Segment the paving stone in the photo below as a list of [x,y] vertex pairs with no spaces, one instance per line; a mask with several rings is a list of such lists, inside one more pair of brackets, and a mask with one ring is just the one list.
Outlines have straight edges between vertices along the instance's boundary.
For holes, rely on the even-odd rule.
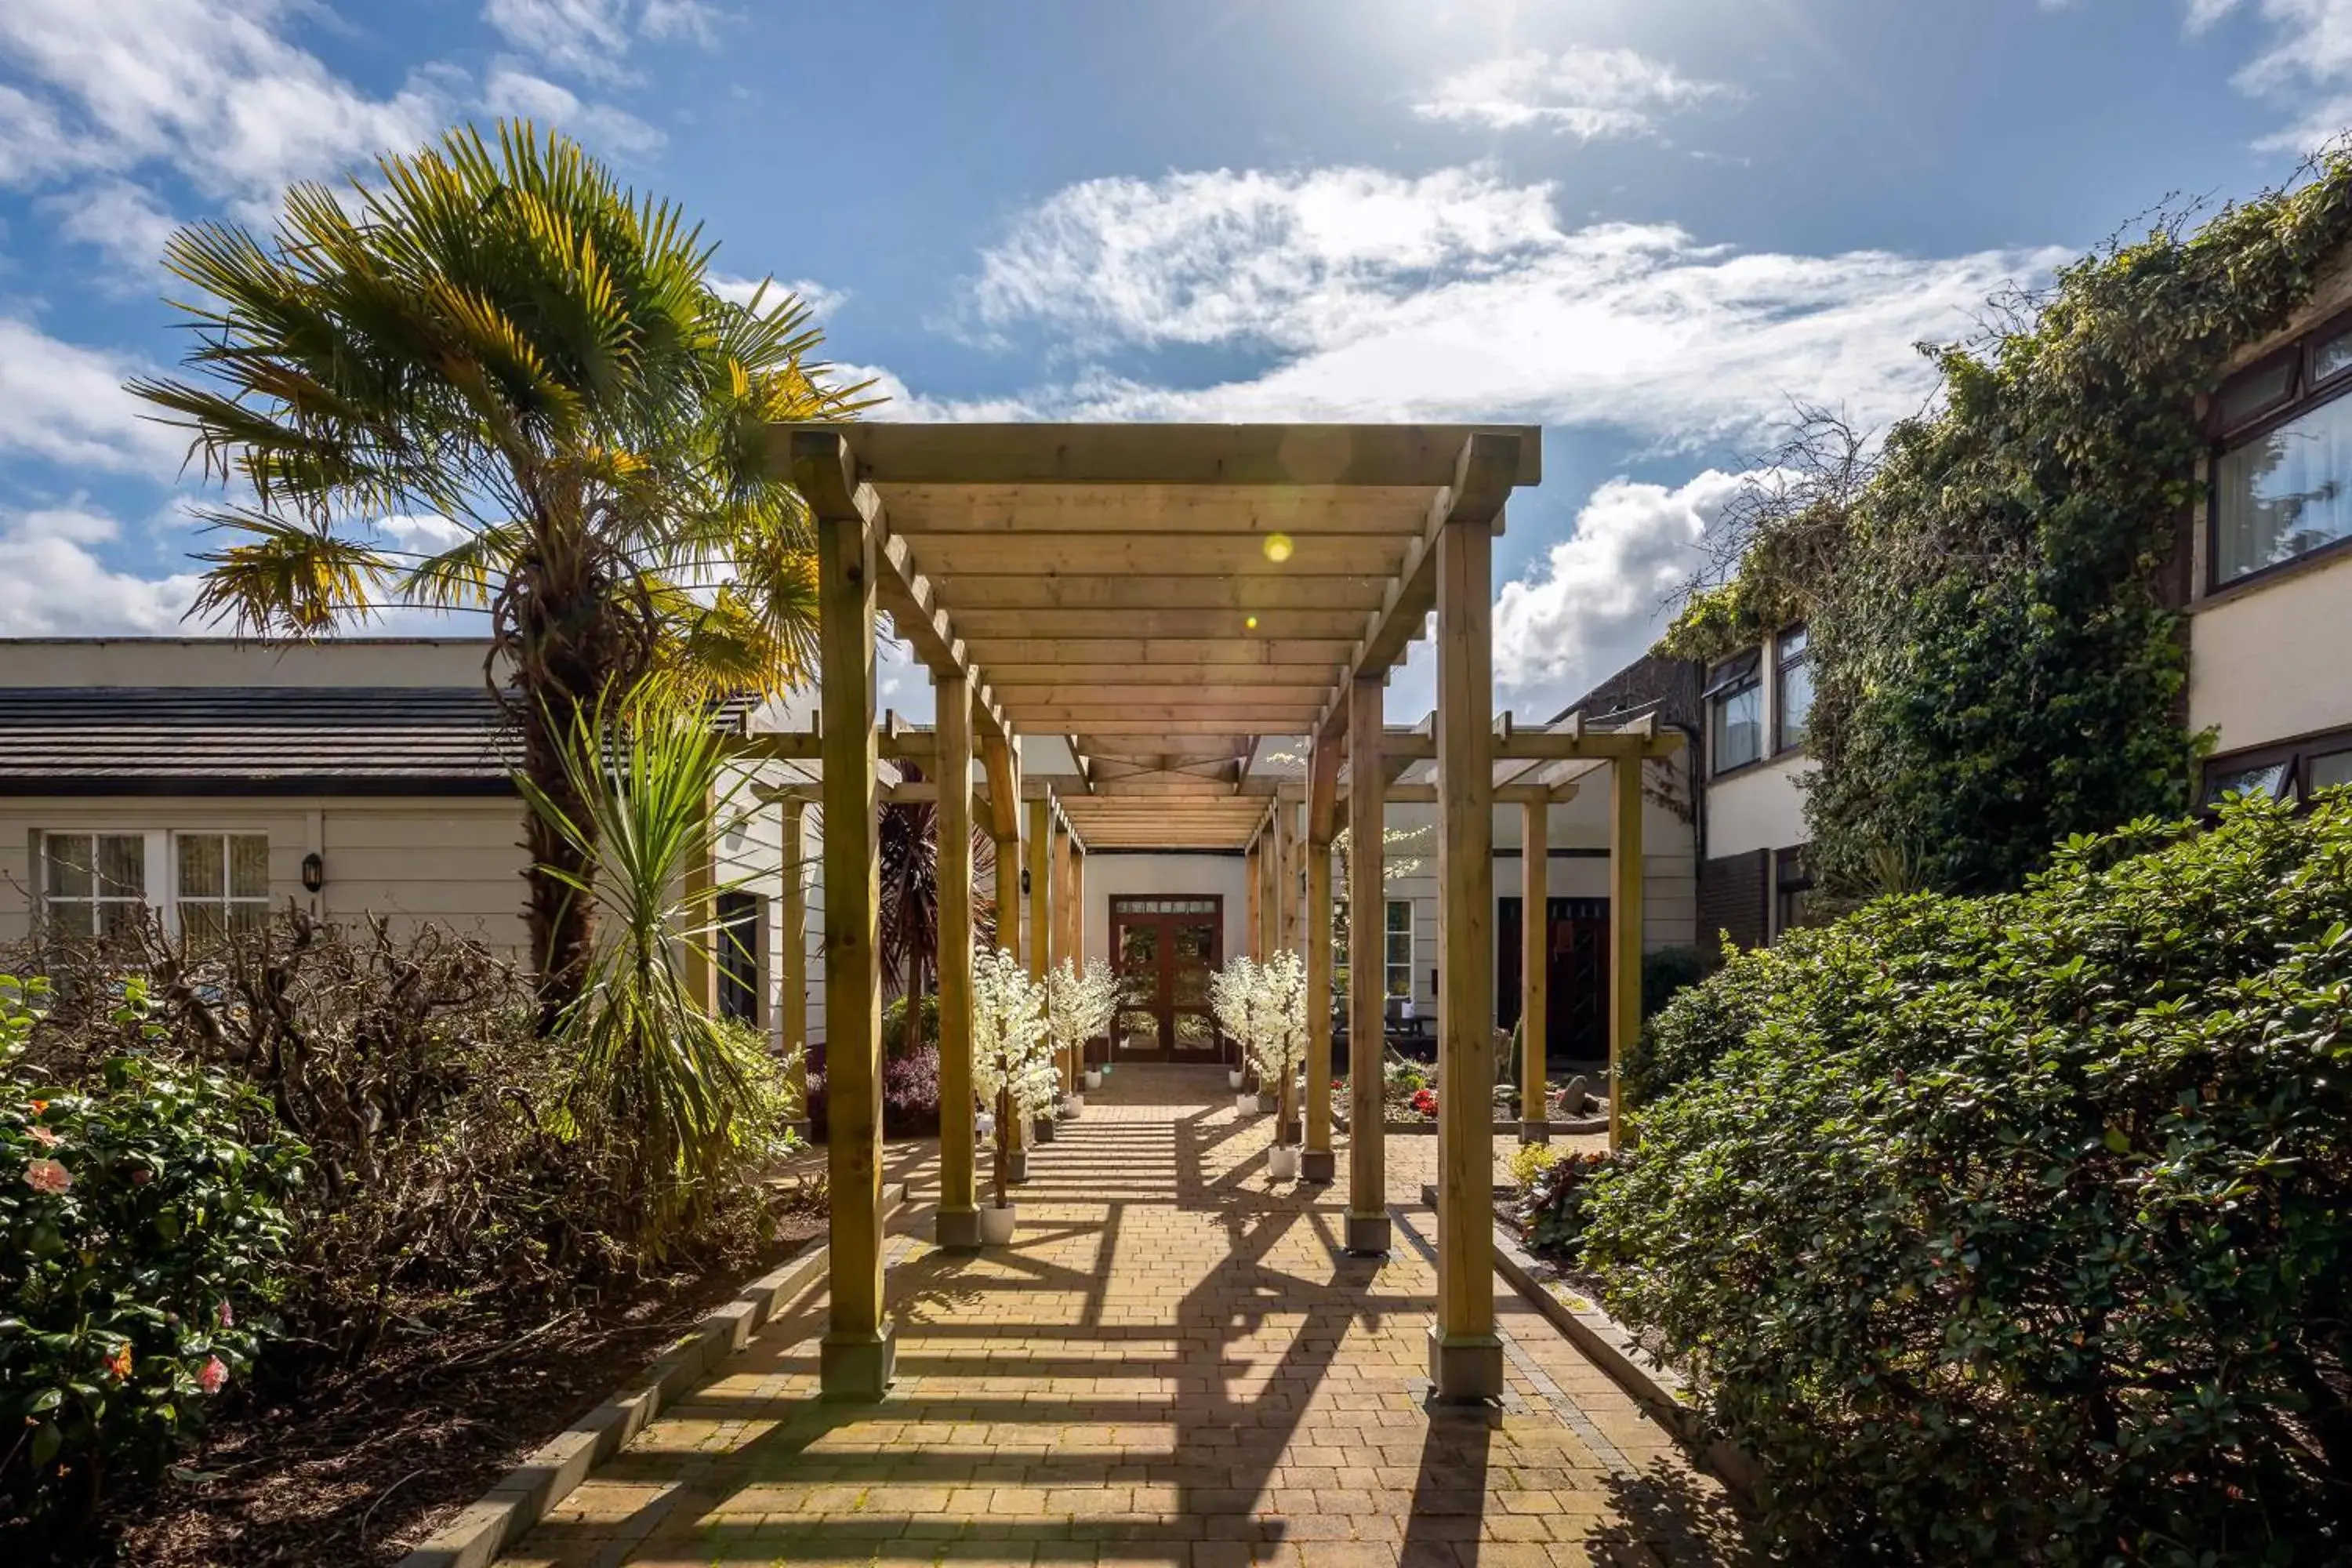
[[[594,1563],[1132,1564],[1360,1568],[1741,1563],[1724,1495],[1638,1407],[1497,1280],[1498,1319],[1514,1347],[1504,1408],[1465,1413],[1424,1406],[1435,1224],[1418,1194],[1434,1174],[1435,1139],[1390,1137],[1386,1158],[1398,1248],[1384,1261],[1342,1256],[1347,1170],[1328,1188],[1266,1180],[1267,1119],[1236,1119],[1216,1072],[1123,1066],[1052,1145],[1035,1150],[1013,1248],[950,1256],[928,1246],[928,1210],[915,1209],[888,1279],[901,1375],[888,1401],[863,1409],[818,1402],[816,1340],[824,1325],[822,1284],[796,1301],[569,1497],[501,1561],[503,1568]],[[1496,1140],[1498,1173],[1515,1140]]]

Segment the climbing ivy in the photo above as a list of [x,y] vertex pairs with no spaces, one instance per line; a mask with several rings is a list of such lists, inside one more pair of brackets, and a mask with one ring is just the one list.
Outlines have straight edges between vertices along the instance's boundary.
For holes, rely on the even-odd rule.
[[1684,657],[1716,658],[1794,619],[1809,623],[1817,689],[1807,742],[1821,768],[1805,803],[1820,874],[1847,892],[1917,886],[1968,892],[2013,888],[2068,836],[2187,808],[2194,763],[2208,742],[2185,728],[2186,631],[2162,584],[2186,569],[2203,403],[2231,351],[2283,328],[2352,244],[2352,161],[2321,163],[2297,184],[2225,208],[2197,227],[2181,214],[2162,215],[2142,239],[2113,242],[2063,269],[2043,295],[2003,302],[2011,321],[1975,344],[1931,347],[1943,391],[1933,413],[1895,425],[1864,475],[1781,487],[1751,511],[1737,571],[1696,589],[1661,648]]

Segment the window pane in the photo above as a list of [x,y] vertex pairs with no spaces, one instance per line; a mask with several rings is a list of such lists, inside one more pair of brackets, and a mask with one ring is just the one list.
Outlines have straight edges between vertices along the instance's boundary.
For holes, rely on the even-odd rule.
[[147,916],[144,902],[134,900],[100,901],[98,907],[99,933],[102,938],[112,939],[121,937],[138,929]]
[[109,835],[98,838],[98,868],[100,897],[139,900],[145,896],[144,837],[133,835]]
[[50,899],[88,899],[93,895],[93,840],[87,835],[52,835],[46,836],[44,842],[47,869],[47,892]]
[[1411,994],[1411,978],[1409,966],[1391,966],[1386,976],[1385,994],[1391,997],[1408,997]]
[[2352,785],[2352,749],[2346,749],[2311,757],[2308,766],[2309,787],[2314,790],[2342,785]]
[[262,835],[236,835],[229,837],[229,891],[232,897],[267,899],[269,895],[268,845],[267,837]]
[[2284,355],[2268,364],[2241,376],[2224,386],[2217,400],[2216,419],[2220,427],[2226,430],[2243,425],[2284,402],[2293,391],[2294,367],[2294,355]]
[[1805,737],[1813,692],[1809,659],[1801,659],[1785,666],[1779,671],[1777,699],[1778,747],[1783,749],[1801,744]]
[[182,900],[177,907],[180,933],[188,942],[201,944],[216,941],[223,935],[225,905],[218,902],[201,902]]
[[265,901],[245,901],[230,905],[228,925],[231,932],[241,933],[258,931],[268,924],[268,906]]
[[1753,682],[1717,697],[1712,715],[1714,765],[1718,772],[1757,760],[1761,755],[1761,685]]
[[2225,453],[2216,464],[2216,581],[2225,583],[2352,535],[2352,496],[2346,481],[2352,477],[2352,399],[2339,398],[2294,418],[2260,440]]
[[222,896],[225,884],[222,836],[208,834],[183,834],[176,840],[178,864],[177,892],[181,899],[217,899]]
[[1386,927],[1390,933],[1403,932],[1409,937],[1411,931],[1412,909],[1410,901],[1390,901],[1386,907]]
[[2288,764],[2283,761],[2249,768],[2239,768],[2215,773],[2209,777],[2206,804],[2214,804],[2229,795],[2243,793],[2271,797],[2276,795],[2285,781]]
[[1779,639],[1778,656],[1781,661],[1787,662],[1802,657],[1808,650],[1808,634],[1806,628],[1799,627],[1781,634]]
[[1384,957],[1387,963],[1393,965],[1410,965],[1412,959],[1412,942],[1409,934],[1391,933],[1387,939]]
[[2313,351],[2312,381],[2315,386],[2325,384],[2347,370],[2352,370],[2352,331],[2346,331],[2316,344]]

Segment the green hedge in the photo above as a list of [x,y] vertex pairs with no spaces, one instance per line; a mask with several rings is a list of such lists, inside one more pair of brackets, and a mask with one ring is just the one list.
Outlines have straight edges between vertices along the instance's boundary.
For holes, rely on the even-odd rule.
[[1653,1074],[1684,1082],[1641,1112],[1639,1149],[1595,1184],[1584,1258],[1615,1313],[1695,1372],[1706,1414],[1767,1467],[1767,1523],[1787,1551],[1843,1560],[2191,1563],[2343,1562],[2352,1555],[2352,793],[2336,792],[2305,816],[2266,802],[2232,805],[2210,832],[2148,823],[2068,844],[2022,893],[1978,900],[1895,898],[1736,962],[1660,1016]]

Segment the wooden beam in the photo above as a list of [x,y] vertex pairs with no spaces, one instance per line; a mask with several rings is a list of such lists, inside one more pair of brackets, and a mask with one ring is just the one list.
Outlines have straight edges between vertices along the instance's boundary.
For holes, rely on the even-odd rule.
[[1260,732],[1288,738],[1302,733],[1306,725],[1276,719],[1255,719],[1237,721],[1230,715],[1204,712],[1179,717],[1091,717],[1076,719],[1047,713],[1043,721],[1075,728],[1081,735],[1096,741],[1106,737],[1138,736],[1172,740],[1188,737],[1234,737]]
[[1051,856],[1053,834],[1051,801],[1041,799],[1029,801],[1027,858],[1028,888],[1026,897],[1028,921],[1026,946],[1028,973],[1033,981],[1043,982],[1054,959],[1051,945]]
[[[1430,1340],[1430,1375],[1439,1400],[1483,1402],[1503,1393],[1503,1357],[1494,1317],[1492,1105],[1495,1009],[1491,536],[1486,516],[1474,507],[1450,511],[1436,539],[1439,956],[1439,1073],[1441,1084],[1454,1086],[1439,1102],[1437,1311]],[[1497,460],[1475,440],[1465,458],[1465,471]]]
[[992,679],[999,667],[1050,665],[1058,668],[1137,666],[1152,668],[1308,665],[1333,667],[1350,655],[1352,638],[1281,639],[1222,636],[1194,638],[1151,638],[1131,636],[1053,640],[1028,639],[1011,635],[988,643]]
[[781,963],[776,1007],[776,1045],[789,1066],[789,1089],[795,1110],[795,1121],[803,1138],[807,1135],[808,958],[807,899],[808,874],[805,830],[806,799],[790,795],[779,802],[782,822],[781,840],[782,891],[779,914]]
[[1416,531],[1427,500],[1427,486],[1087,485],[1057,484],[891,484],[887,494],[893,516],[907,534],[1010,534],[1099,533],[1109,529],[1133,535],[1384,533]]
[[1197,676],[1188,679],[1182,671],[1161,671],[1154,681],[1097,680],[1087,671],[1074,669],[1060,672],[1061,684],[1008,685],[998,688],[1008,708],[1018,712],[1072,708],[1097,708],[1143,704],[1188,709],[1220,707],[1312,709],[1322,689],[1319,681],[1253,682],[1249,684],[1203,683]]
[[[1531,482],[1519,478],[1528,447],[1537,437],[1504,433],[1478,433],[1468,436],[1457,452],[1445,488],[1433,500],[1421,539],[1410,549],[1381,606],[1370,613],[1347,677],[1385,672],[1402,658],[1407,645],[1418,636],[1436,599],[1436,544],[1448,525],[1490,527],[1499,516],[1514,483]],[[1334,736],[1344,724],[1345,685],[1333,690],[1316,732]]]
[[982,752],[986,772],[992,835],[1000,844],[1010,839],[1017,843],[1020,834],[1019,803],[1020,792],[1016,749],[1005,739],[991,739],[983,742]]
[[[1217,609],[1074,610],[1056,609],[971,609],[958,615],[961,633],[975,646],[1000,638],[1025,642],[1143,638],[1196,640],[1265,638],[1270,641],[1351,638],[1364,626],[1364,614],[1345,610],[1274,609],[1254,612]],[[1004,657],[991,647],[976,654],[981,658]],[[1255,616],[1257,626],[1246,624]]]
[[1114,720],[1125,724],[1159,720],[1196,721],[1205,720],[1223,721],[1233,732],[1297,733],[1315,719],[1314,703],[1287,699],[1278,692],[1259,700],[1212,691],[1196,691],[1151,700],[1123,700],[1109,693],[1076,693],[1092,700],[1031,701],[1019,706],[1013,713],[1029,731],[1072,730],[1083,734],[1106,732],[1094,727]]
[[1087,579],[1216,577],[1376,583],[1394,574],[1402,563],[1408,541],[1395,534],[1307,535],[1293,541],[1282,560],[1272,559],[1265,542],[1253,537],[1207,533],[1186,536],[1058,533],[1041,537],[1018,534],[992,536],[934,535],[923,542],[924,566],[940,578],[961,584],[971,576]]
[[[1498,804],[1559,803],[1573,799],[1578,792],[1578,784],[1572,782],[1563,785],[1497,785],[1492,790],[1493,799]],[[1435,804],[1442,800],[1441,787],[1436,784],[1390,784],[1382,792],[1382,798],[1390,805],[1416,804],[1422,805]]]
[[1550,1135],[1546,1098],[1549,943],[1548,925],[1549,804],[1541,799],[1525,803],[1521,809],[1521,995],[1520,999],[1521,1087],[1520,1136],[1522,1143],[1549,1142]]
[[1301,690],[1319,697],[1327,683],[1328,667],[1302,665],[1241,665],[1215,666],[1090,664],[1072,661],[995,666],[991,672],[995,689],[1004,701],[1035,700],[1040,689],[1093,690],[1108,687],[1170,687],[1198,691],[1204,684],[1237,694],[1276,689],[1286,695]]
[[821,1386],[826,1398],[878,1401],[888,1388],[895,1358],[891,1326],[884,1312],[881,1142],[881,980],[878,948],[877,752],[875,728],[875,557],[872,539],[859,516],[827,512],[818,506],[820,649],[825,678],[822,684],[825,1000],[828,1100],[829,1325],[821,1345]]
[[937,679],[935,690],[940,738],[935,876],[937,907],[940,1081],[940,1194],[935,1223],[936,1240],[942,1248],[971,1251],[980,1246],[975,1161],[975,1094],[971,1041],[973,918],[971,692],[968,677],[955,673]]
[[1643,943],[1645,866],[1643,836],[1643,760],[1628,756],[1612,763],[1610,956],[1611,961],[1609,1138],[1612,1151],[1621,1148],[1624,1138],[1622,1068],[1637,1039],[1641,1023],[1641,970]]
[[1237,574],[1232,575],[1182,574],[1140,570],[1135,575],[1081,575],[1048,566],[1024,576],[964,574],[945,579],[941,592],[959,617],[969,611],[1018,609],[1103,610],[1184,609],[1231,612],[1299,610],[1364,610],[1380,604],[1388,578],[1384,575]]
[[947,424],[866,421],[846,425],[780,425],[771,427],[788,443],[806,430],[845,437],[853,446],[864,478],[887,485],[1234,485],[1437,486],[1449,482],[1459,449],[1475,434],[1489,432],[1513,437],[1519,452],[1517,483],[1540,482],[1540,429],[1507,426],[1128,424]]
[[1263,850],[1259,845],[1253,843],[1245,849],[1245,934],[1249,957],[1261,963],[1268,956],[1263,949],[1264,924],[1263,907],[1265,892],[1261,863]]
[[1338,789],[1341,747],[1333,740],[1311,741],[1307,793],[1307,834],[1309,843],[1319,841],[1327,846],[1336,837],[1338,824]]
[[[1384,807],[1376,792],[1365,790],[1349,796],[1348,868],[1350,917],[1349,999],[1349,1194],[1345,1233],[1346,1251],[1361,1255],[1386,1254],[1391,1239],[1386,1192],[1382,1125],[1384,1113],[1385,967]],[[1377,774],[1381,768],[1383,681],[1373,676],[1350,682],[1347,710],[1351,767],[1362,774]]]

